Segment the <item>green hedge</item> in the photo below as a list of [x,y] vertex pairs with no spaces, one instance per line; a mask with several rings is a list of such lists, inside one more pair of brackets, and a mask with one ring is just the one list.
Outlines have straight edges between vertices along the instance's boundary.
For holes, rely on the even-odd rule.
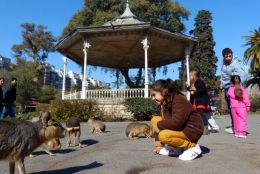
[[124,99],[126,100],[123,102],[124,105],[127,109],[127,111],[132,113],[134,117],[137,121],[141,121],[145,120],[147,121],[151,119],[153,115],[155,115],[159,113],[159,108],[157,104],[150,98],[132,98],[128,99]]
[[97,106],[97,102],[96,100],[86,99],[81,99],[75,100],[77,99],[73,100],[55,100],[51,101],[50,106],[50,112],[52,113],[52,117],[56,120],[60,122],[66,122],[69,116],[70,117],[77,117],[82,121],[87,121],[89,117],[95,116]]

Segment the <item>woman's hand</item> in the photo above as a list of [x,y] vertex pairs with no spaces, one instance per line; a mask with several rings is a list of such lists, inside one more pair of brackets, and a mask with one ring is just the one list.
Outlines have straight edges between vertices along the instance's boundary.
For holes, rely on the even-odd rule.
[[156,156],[157,153],[158,155],[159,153],[162,148],[163,147],[158,146],[154,148],[156,149],[153,150],[153,152]]

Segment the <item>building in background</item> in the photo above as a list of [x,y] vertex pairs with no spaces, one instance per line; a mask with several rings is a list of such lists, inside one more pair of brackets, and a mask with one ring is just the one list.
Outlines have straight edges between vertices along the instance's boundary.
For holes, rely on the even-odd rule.
[[[40,81],[42,86],[51,86],[54,88],[58,89],[62,89],[63,77],[63,75],[64,71],[60,69],[55,69],[55,67],[45,62],[40,63],[42,64],[44,71],[44,72],[39,78]],[[79,87],[80,92],[81,91],[82,81],[82,74],[77,73],[70,70],[66,73],[65,82],[65,90],[68,91],[70,90],[71,86],[75,85],[76,83]],[[87,86],[94,86],[98,85],[99,87],[108,88],[109,88],[109,84],[104,82],[100,80],[92,79],[94,78],[87,77]]]
[[3,57],[0,53],[0,70],[4,69],[8,71],[11,71],[10,65],[11,63],[11,59],[9,58]]

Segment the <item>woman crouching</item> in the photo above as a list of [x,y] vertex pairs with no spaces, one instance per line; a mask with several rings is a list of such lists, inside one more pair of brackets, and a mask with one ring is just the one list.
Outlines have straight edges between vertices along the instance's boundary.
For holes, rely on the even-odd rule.
[[204,126],[203,120],[198,112],[179,90],[177,88],[172,80],[168,78],[169,79],[163,80],[158,80],[153,83],[150,87],[150,93],[152,98],[160,107],[160,116],[154,116],[151,120],[151,124],[155,133],[155,148],[153,151],[154,154],[169,155],[179,155],[179,160],[192,160],[201,154],[201,150],[199,145],[197,143],[203,134]]

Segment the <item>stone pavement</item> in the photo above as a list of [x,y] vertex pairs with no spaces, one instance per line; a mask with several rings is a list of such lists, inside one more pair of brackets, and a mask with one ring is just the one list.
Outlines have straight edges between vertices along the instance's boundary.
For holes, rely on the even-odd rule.
[[[224,132],[225,127],[230,125],[230,118],[226,115],[215,120],[221,128],[220,132],[202,136],[199,142],[202,150],[202,155],[192,161],[182,161],[175,157],[171,157],[152,154],[154,139],[147,139],[142,135],[140,139],[136,140],[128,140],[125,134],[125,128],[130,122],[106,122],[107,129],[105,134],[93,134],[89,133],[91,127],[86,123],[81,123],[82,134],[81,138],[83,149],[74,146],[68,147],[65,144],[68,137],[61,139],[62,147],[60,150],[51,150],[57,156],[50,156],[38,148],[34,153],[35,158],[25,157],[25,166],[27,173],[42,174],[70,174],[75,173],[82,174],[86,173],[91,174],[166,174],[191,174],[195,173],[202,174],[260,174],[260,115],[250,115],[248,118],[248,137],[245,139],[236,138],[233,134],[228,134]],[[0,174],[8,173],[8,162],[0,161]],[[17,166],[16,167],[16,173],[19,173]]]

